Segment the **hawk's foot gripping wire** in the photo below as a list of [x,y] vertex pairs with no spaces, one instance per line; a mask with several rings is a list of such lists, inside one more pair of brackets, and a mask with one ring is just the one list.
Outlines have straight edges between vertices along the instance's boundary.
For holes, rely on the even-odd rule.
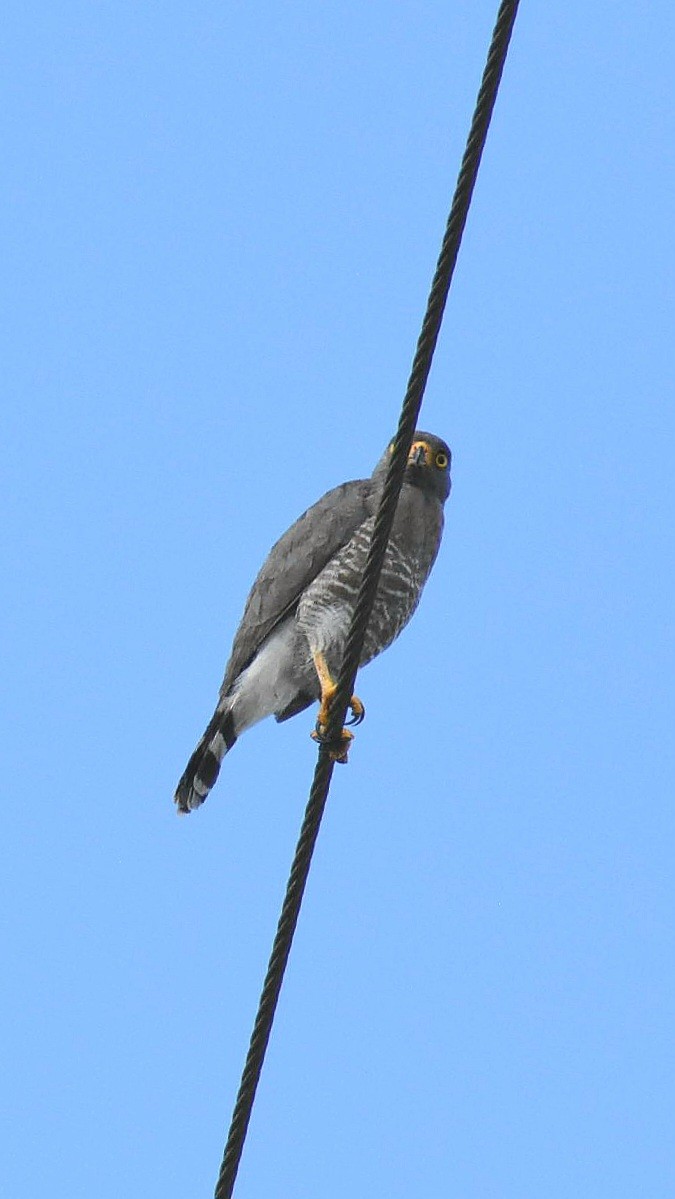
[[310,733],[311,738],[320,744],[324,745],[328,748],[330,758],[337,764],[347,764],[349,749],[354,738],[352,733],[347,728],[343,728],[338,739],[331,738],[331,739],[326,738],[322,730],[323,726],[319,727],[317,723],[317,727]]
[[[328,746],[331,758],[337,763],[347,763],[348,754],[353,735],[347,728],[343,729],[338,739],[328,740],[325,735],[328,724],[331,703],[335,695],[337,688],[329,669],[324,654],[320,651],[313,653],[313,659],[321,687],[321,701],[315,728],[311,735],[314,740]],[[349,704],[351,717],[346,724],[356,725],[361,723],[365,715],[365,708],[362,702],[356,695],[352,695]]]

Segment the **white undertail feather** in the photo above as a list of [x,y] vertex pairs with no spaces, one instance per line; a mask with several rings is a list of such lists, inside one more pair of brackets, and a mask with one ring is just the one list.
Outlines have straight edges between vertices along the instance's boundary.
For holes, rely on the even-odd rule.
[[295,643],[294,616],[289,616],[269,636],[251,663],[239,676],[226,696],[222,697],[215,712],[194,752],[178,785],[174,798],[179,812],[186,813],[201,805],[207,797],[218,776],[222,761],[242,733],[267,716],[284,710],[295,698],[297,691],[293,666],[293,651]]

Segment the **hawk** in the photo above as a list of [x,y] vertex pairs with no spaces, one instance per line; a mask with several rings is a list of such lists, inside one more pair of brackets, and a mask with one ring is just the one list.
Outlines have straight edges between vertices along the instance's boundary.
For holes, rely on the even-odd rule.
[[[328,492],[289,528],[271,550],[252,587],[232,647],[216,709],[181,778],[174,797],[179,813],[187,813],[202,804],[216,781],[223,759],[243,732],[269,714],[282,722],[320,700],[315,739],[321,741],[367,556],[375,518],[393,446],[391,442],[368,479],[348,481]],[[413,615],[439,549],[443,527],[443,508],[450,491],[451,452],[443,439],[419,430],[414,437],[360,661],[363,666],[390,645]],[[344,728],[340,742],[330,748],[335,761],[345,762],[352,734]],[[361,701],[354,695],[350,701],[351,723],[359,723],[365,713]]]

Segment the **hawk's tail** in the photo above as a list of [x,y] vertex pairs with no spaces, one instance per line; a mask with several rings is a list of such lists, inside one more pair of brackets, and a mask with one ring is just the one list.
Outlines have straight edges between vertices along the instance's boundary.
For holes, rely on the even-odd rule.
[[177,787],[174,798],[179,813],[184,814],[198,807],[204,802],[217,779],[222,761],[237,739],[232,711],[231,699],[227,697],[220,702],[204,733],[190,759]]

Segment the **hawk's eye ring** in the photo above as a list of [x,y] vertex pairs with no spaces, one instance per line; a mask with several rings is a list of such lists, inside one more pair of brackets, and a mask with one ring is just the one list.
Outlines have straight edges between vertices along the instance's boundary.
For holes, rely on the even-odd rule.
[[435,465],[440,469],[445,469],[448,465],[448,456],[445,452],[441,451],[436,454],[435,459]]

